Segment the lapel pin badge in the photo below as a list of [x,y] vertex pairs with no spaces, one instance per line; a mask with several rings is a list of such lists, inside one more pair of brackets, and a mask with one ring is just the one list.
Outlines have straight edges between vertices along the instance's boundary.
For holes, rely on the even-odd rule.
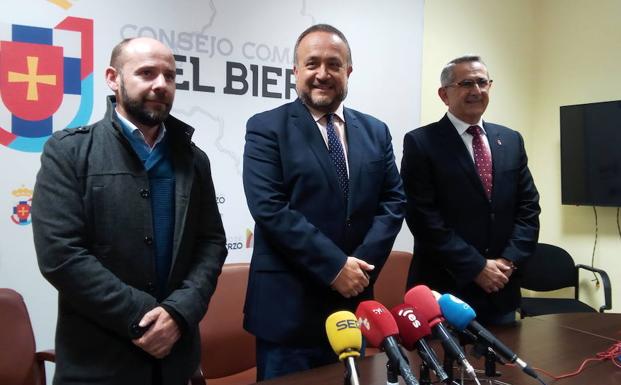
[[497,142],[497,143],[500,147],[502,144],[502,143],[500,139],[498,137]]

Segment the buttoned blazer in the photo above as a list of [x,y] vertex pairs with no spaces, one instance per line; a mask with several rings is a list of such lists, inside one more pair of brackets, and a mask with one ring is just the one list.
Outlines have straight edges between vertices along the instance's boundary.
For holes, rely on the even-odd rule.
[[[414,236],[414,255],[409,274],[408,285],[425,284],[442,293],[447,292],[453,293],[473,305],[478,312],[507,312],[519,306],[519,265],[532,254],[536,245],[539,229],[539,196],[527,164],[527,158],[522,137],[519,133],[503,126],[485,122],[483,124],[491,150],[493,167],[493,188],[491,200],[487,199],[473,161],[462,139],[446,115],[441,120],[409,132],[405,137],[401,172],[408,201],[406,221]],[[503,290],[488,296],[473,280],[485,264],[486,258],[506,257],[518,267],[517,272]]]
[[373,117],[348,108],[344,109],[348,150],[349,174],[349,200],[345,202],[338,183],[335,168],[330,159],[327,147],[310,113],[299,99],[272,110],[255,115],[248,120],[244,153],[243,182],[249,209],[255,221],[254,246],[245,306],[245,328],[258,337],[275,342],[317,343],[325,340],[325,320],[330,313],[343,309],[353,310],[360,300],[373,297],[371,286],[356,298],[346,299],[329,287],[349,256],[355,256],[375,265],[377,269],[371,273],[371,280],[375,279],[391,249],[402,224],[405,206],[402,183],[395,164],[390,134],[386,125]]

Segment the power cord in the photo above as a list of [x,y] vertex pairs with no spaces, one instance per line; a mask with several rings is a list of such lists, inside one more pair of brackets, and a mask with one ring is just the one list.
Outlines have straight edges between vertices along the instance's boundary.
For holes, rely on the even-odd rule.
[[[595,236],[593,249],[592,254],[591,263],[591,267],[594,268],[594,264],[595,254],[597,244],[598,236],[598,218],[596,208],[597,207],[593,206],[592,205],[594,214],[595,222]],[[595,285],[598,290],[600,286],[600,282],[598,277],[595,272],[592,272],[594,278],[591,282],[595,281]],[[620,229],[620,233],[621,235],[621,231]]]
[[621,229],[619,216],[620,212],[620,208],[618,206],[617,211],[616,219],[617,225],[618,233],[621,239]]
[[589,362],[598,361],[603,361],[610,360],[613,364],[619,368],[621,368],[621,363],[617,359],[621,354],[621,341],[617,341],[617,342],[610,347],[610,348],[603,352],[596,353],[595,357],[585,359],[576,371],[556,376],[542,369],[538,368],[533,368],[533,369],[542,373],[556,381],[562,379],[575,376],[583,372],[586,366]]

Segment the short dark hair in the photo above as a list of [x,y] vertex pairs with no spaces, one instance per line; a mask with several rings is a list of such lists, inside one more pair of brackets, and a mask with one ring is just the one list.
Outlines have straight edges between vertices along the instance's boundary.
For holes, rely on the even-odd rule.
[[136,38],[127,38],[123,40],[114,47],[111,54],[110,61],[109,65],[119,71],[122,66],[122,63],[120,58],[125,48],[129,42]]
[[460,57],[459,57],[452,60],[448,63],[445,66],[442,70],[440,78],[442,87],[447,86],[454,82],[454,73],[453,69],[456,64],[467,62],[478,62],[482,64],[487,68],[487,67],[480,55],[465,55]]
[[352,64],[352,58],[351,49],[347,40],[344,34],[334,26],[327,24],[317,24],[308,28],[300,34],[296,42],[294,49],[294,55],[293,59],[295,64],[297,64],[297,51],[300,43],[303,39],[305,37],[311,33],[316,32],[325,32],[334,34],[338,36],[345,44],[347,48],[347,52],[348,56],[347,59],[347,63],[350,67]]

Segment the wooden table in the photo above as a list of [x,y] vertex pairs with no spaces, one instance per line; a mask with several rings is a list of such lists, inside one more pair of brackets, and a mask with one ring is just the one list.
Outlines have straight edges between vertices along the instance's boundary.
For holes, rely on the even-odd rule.
[[[495,327],[490,329],[495,335],[532,367],[544,369],[552,374],[559,375],[575,371],[586,358],[594,357],[596,353],[607,350],[617,340],[621,340],[621,314],[581,313],[542,316],[522,319],[513,327]],[[577,376],[553,382],[551,378],[539,373],[540,377],[549,385],[621,385],[621,370],[608,361],[589,363],[584,371]],[[261,382],[260,385],[343,385],[343,365],[338,363]],[[360,385],[386,385],[386,356],[382,353],[358,361]],[[540,384],[536,380],[528,376],[516,367],[498,365],[497,369],[502,375],[497,379],[513,385],[525,385]],[[483,370],[484,366],[484,359],[477,359],[468,353],[468,359],[475,368]],[[417,376],[420,361],[415,353],[409,353],[410,362]],[[435,342],[433,346],[441,359],[443,352]]]

